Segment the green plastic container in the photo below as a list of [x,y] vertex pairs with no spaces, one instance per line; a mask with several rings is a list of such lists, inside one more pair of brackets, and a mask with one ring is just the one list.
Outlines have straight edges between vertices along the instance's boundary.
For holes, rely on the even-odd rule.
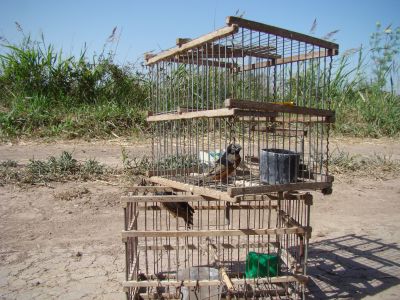
[[274,254],[266,254],[253,252],[249,252],[246,259],[246,273],[245,271],[246,278],[269,277],[274,277],[278,275],[278,267],[279,259],[278,255]]

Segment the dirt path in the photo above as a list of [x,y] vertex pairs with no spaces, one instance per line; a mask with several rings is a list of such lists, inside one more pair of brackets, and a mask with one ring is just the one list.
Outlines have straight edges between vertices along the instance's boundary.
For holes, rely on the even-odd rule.
[[[46,186],[27,186],[22,188],[10,185],[0,186],[0,299],[124,299],[121,286],[124,276],[124,249],[120,237],[122,226],[122,210],[118,199],[123,187],[98,181],[94,182],[79,182],[57,183]],[[340,176],[335,179],[334,194],[324,197],[317,192],[312,210],[313,235],[309,251],[310,297],[316,299],[356,298],[387,299],[397,299],[400,292],[400,225],[398,221],[400,213],[400,177],[378,182],[374,179]],[[33,157],[43,159],[51,155],[59,155],[63,150],[74,151],[74,157],[80,159],[93,158],[113,166],[121,164],[121,143],[133,155],[142,156],[149,149],[148,145],[115,142],[90,142],[41,144],[33,143],[14,145],[0,145],[0,160],[12,159],[23,162]],[[332,143],[352,153],[371,156],[375,153],[390,155],[394,158],[400,157],[400,141],[381,140],[353,141],[338,139]]]

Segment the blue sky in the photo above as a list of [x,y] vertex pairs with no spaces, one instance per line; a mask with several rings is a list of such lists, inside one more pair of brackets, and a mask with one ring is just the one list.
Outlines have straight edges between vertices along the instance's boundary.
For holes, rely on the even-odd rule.
[[378,20],[385,26],[391,24],[395,27],[400,25],[400,0],[357,0],[316,1],[312,0],[284,1],[234,1],[211,0],[193,1],[150,1],[107,1],[99,0],[95,1],[71,0],[67,1],[33,0],[0,0],[0,35],[13,43],[22,38],[15,25],[15,20],[20,24],[26,33],[30,33],[35,37],[39,37],[42,32],[47,42],[52,43],[58,48],[63,48],[63,52],[69,54],[78,54],[83,44],[87,43],[89,54],[101,51],[105,42],[115,26],[120,37],[118,44],[111,45],[117,48],[117,58],[120,63],[133,62],[142,57],[143,52],[153,50],[157,51],[173,46],[177,37],[195,37],[225,25],[225,16],[233,15],[239,10],[245,18],[304,33],[308,33],[314,20],[317,19],[317,29],[314,35],[320,37],[333,30],[341,30],[335,36],[342,52],[350,48],[356,48],[361,44],[368,45],[369,37],[375,28],[375,24]]

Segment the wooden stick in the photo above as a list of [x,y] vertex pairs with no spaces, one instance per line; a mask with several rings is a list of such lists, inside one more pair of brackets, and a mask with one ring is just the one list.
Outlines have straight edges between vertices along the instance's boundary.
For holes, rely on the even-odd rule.
[[312,229],[305,227],[293,227],[289,228],[275,228],[253,229],[241,229],[207,230],[201,230],[179,231],[174,230],[162,231],[148,231],[138,230],[126,231],[122,231],[122,238],[124,242],[127,238],[136,237],[198,237],[221,236],[241,236],[264,235],[272,235],[295,234],[303,234],[310,233]]
[[173,48],[162,52],[155,56],[148,59],[147,61],[147,65],[150,65],[162,60],[172,57],[176,55],[184,52],[192,48],[198,47],[206,43],[208,43],[235,33],[238,32],[239,27],[235,25],[225,27],[192,40],[185,43],[178,47]]
[[228,290],[229,291],[234,291],[235,289],[235,288],[224,267],[220,267],[219,270],[220,275]]
[[317,116],[331,117],[335,115],[335,112],[330,110],[311,108],[300,106],[292,105],[294,106],[282,105],[274,103],[264,102],[260,102],[245,100],[229,99],[225,99],[225,108],[236,108],[252,110],[256,110],[274,112],[286,113],[301,114]]
[[290,39],[292,39],[303,42],[308,43],[329,49],[333,49],[337,50],[339,49],[339,45],[328,41],[310,36],[281,28],[268,25],[257,22],[244,19],[239,17],[229,16],[226,20],[226,24],[231,26],[235,25],[249,29],[273,34]]
[[156,176],[153,176],[148,179],[146,179],[150,181],[158,184],[170,186],[172,188],[194,193],[198,195],[200,195],[218,200],[234,202],[236,201],[235,198],[229,197],[226,192],[223,192],[193,185],[191,185],[172,180]]

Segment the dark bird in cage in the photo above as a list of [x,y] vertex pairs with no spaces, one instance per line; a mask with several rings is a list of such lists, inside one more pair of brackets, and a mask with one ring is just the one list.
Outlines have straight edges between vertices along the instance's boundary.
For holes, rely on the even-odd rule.
[[230,144],[227,148],[225,152],[219,159],[214,162],[215,166],[210,170],[206,176],[205,180],[200,180],[198,185],[204,185],[204,182],[224,180],[222,181],[228,180],[228,177],[232,175],[240,164],[241,160],[240,152],[242,148],[239,144]]
[[[188,227],[190,229],[193,225],[193,215],[195,211],[190,205],[188,202],[162,202],[161,205],[167,209],[175,218],[179,217],[183,219]],[[159,192],[155,194],[158,195],[176,195],[176,193],[170,192]]]

